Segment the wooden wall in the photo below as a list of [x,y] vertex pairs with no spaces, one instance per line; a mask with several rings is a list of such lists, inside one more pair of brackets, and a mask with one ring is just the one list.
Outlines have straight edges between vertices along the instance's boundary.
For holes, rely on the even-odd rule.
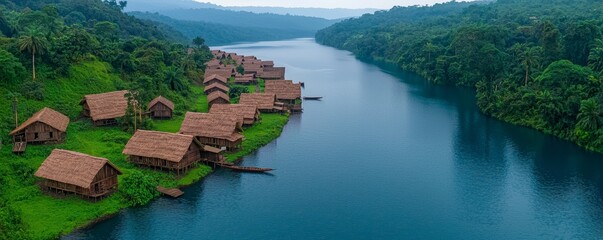
[[44,123],[40,122],[35,122],[13,136],[15,142],[20,142],[24,141],[30,143],[60,143],[64,141],[66,137],[66,133],[58,130]]
[[159,102],[150,108],[150,116],[153,118],[159,118],[161,119],[172,118],[172,110],[162,103]]

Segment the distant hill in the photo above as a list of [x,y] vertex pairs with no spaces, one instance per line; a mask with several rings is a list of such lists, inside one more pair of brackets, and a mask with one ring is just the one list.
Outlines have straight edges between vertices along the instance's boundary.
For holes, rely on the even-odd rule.
[[201,36],[205,39],[207,44],[211,46],[222,45],[239,42],[264,41],[270,40],[287,39],[305,37],[311,37],[315,32],[315,30],[283,29],[276,29],[256,27],[245,27],[198,21],[177,20],[157,13],[130,12],[129,14],[138,18],[154,22],[161,26],[165,25],[168,29],[173,28],[183,34],[187,39],[191,39],[197,36]]
[[358,17],[368,13],[373,13],[381,9],[373,9],[369,8],[363,9],[354,9],[336,8],[332,9],[326,8],[296,8],[274,7],[259,7],[245,6],[243,7],[226,7],[227,9],[239,11],[247,11],[255,13],[272,13],[276,14],[304,16],[316,17],[328,19],[343,19],[347,18]]
[[256,13],[270,13],[284,15],[289,15],[315,17],[329,19],[339,19],[357,17],[367,13],[372,13],[380,9],[353,9],[337,8],[333,9],[323,8],[296,8],[274,7],[256,7],[248,6],[226,7],[210,3],[204,3],[191,0],[173,0],[169,1],[161,0],[128,0],[128,4],[125,10],[131,12],[135,11],[144,12],[158,12],[181,9],[193,9],[206,8],[237,11],[244,11]]
[[300,16],[296,16],[272,14],[259,14],[248,12],[205,8],[203,9],[189,9],[167,10],[159,11],[159,13],[178,20],[197,21],[212,22],[227,25],[242,27],[264,28],[284,30],[294,30],[314,32],[327,27],[339,21],[336,20],[329,20],[321,18]]

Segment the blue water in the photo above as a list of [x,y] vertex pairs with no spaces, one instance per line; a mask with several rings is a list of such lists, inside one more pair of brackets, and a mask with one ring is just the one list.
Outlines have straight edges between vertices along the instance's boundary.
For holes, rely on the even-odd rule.
[[252,155],[245,158],[244,165],[276,168],[272,175],[243,174],[220,169],[202,182],[183,189],[186,195],[179,199],[161,198],[144,207],[125,210],[113,218],[69,235],[67,239],[413,239],[603,239],[603,163],[601,155],[585,151],[568,142],[525,128],[510,125],[480,114],[471,90],[433,85],[414,75],[382,68],[358,61],[350,53],[319,45],[310,38],[286,41],[266,42],[220,47],[225,50],[272,60],[279,66],[287,66],[287,78],[307,83],[303,95],[324,96],[324,101],[304,101],[304,114],[292,116],[281,137]]

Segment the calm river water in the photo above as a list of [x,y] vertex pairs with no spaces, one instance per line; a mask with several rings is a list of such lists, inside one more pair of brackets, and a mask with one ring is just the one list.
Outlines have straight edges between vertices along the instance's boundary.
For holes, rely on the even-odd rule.
[[287,67],[287,78],[307,83],[303,95],[324,96],[324,101],[305,101],[303,115],[293,115],[280,138],[244,160],[245,165],[276,168],[272,175],[243,174],[220,169],[202,182],[183,189],[186,195],[179,199],[160,198],[147,206],[123,211],[115,217],[70,235],[66,239],[410,239],[599,239],[603,238],[603,155],[587,152],[572,144],[532,130],[507,124],[481,115],[470,90],[432,85],[417,76],[393,70],[388,70],[356,60],[350,53],[319,45],[312,38],[286,41],[264,42],[226,46],[221,49],[272,60],[278,65]]

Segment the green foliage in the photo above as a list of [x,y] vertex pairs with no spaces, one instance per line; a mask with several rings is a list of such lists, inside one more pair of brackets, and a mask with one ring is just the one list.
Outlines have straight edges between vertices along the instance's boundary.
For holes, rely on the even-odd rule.
[[346,20],[318,32],[316,36],[318,42],[354,52],[358,58],[398,64],[402,69],[415,72],[436,83],[476,87],[477,104],[484,113],[517,124],[531,127],[575,142],[589,149],[603,152],[603,138],[600,121],[602,117],[600,108],[603,104],[603,86],[601,82],[603,70],[603,42],[602,38],[603,12],[599,2],[590,0],[562,1],[532,0],[500,0],[488,2],[452,2],[430,6],[396,7],[390,10],[368,14],[356,19]]
[[43,83],[31,81],[26,81],[22,86],[22,95],[29,99],[39,100],[40,101],[44,99],[44,88]]
[[9,52],[3,49],[0,49],[0,82],[5,83],[14,83],[23,80],[25,73],[25,69],[21,63],[18,58],[17,58]]
[[238,98],[239,99],[241,94],[244,93],[248,93],[249,91],[248,87],[246,86],[232,85],[230,88],[229,92],[229,96],[232,101],[238,102]]
[[120,188],[120,192],[123,196],[126,203],[131,206],[141,206],[146,204],[154,198],[159,195],[159,192],[155,189],[158,184],[153,178],[139,171],[134,170],[127,176],[123,178]]

